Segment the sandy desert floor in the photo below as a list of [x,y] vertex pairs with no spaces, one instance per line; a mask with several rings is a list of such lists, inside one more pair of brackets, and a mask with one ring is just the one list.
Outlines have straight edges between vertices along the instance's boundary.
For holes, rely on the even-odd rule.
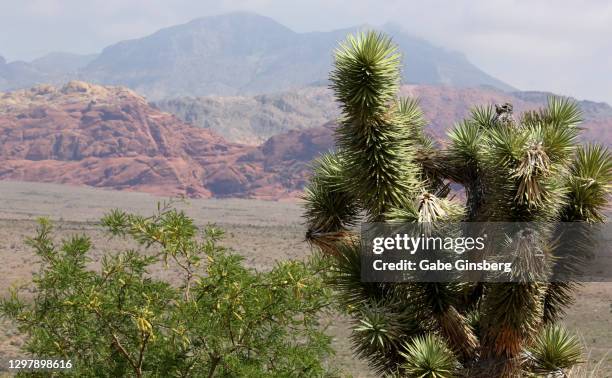
[[[140,193],[118,192],[58,185],[15,182],[0,182],[0,296],[6,295],[8,288],[12,285],[28,283],[37,264],[34,254],[22,241],[33,234],[36,227],[36,218],[44,216],[54,220],[58,237],[76,233],[88,233],[96,247],[93,252],[93,257],[99,257],[106,250],[116,250],[127,246],[123,240],[110,240],[95,223],[111,207],[144,214],[152,213],[162,198]],[[267,269],[277,260],[306,257],[310,252],[308,245],[303,241],[304,229],[302,224],[300,204],[293,202],[272,202],[253,200],[225,199],[189,200],[176,206],[182,208],[200,224],[215,223],[226,230],[225,244],[244,256],[248,265],[257,269]],[[588,355],[587,367],[591,369],[599,364],[597,376],[612,377],[612,283],[584,284],[577,295],[576,302],[569,312],[565,321],[568,326],[580,335],[584,342]],[[361,362],[352,358],[348,339],[349,333],[347,320],[340,317],[326,319],[330,324],[329,331],[334,337],[334,346],[337,351],[336,363],[353,376],[364,377],[370,375],[365,365]],[[10,356],[15,357],[20,355],[19,348],[24,337],[10,324],[0,320],[0,361]],[[0,377],[3,370],[0,365]]]

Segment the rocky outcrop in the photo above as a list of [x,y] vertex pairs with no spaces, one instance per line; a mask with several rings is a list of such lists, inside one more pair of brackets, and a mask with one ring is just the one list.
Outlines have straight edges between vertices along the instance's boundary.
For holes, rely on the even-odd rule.
[[[148,192],[163,195],[184,195],[194,197],[255,197],[275,199],[293,196],[302,188],[307,172],[304,162],[323,148],[317,145],[316,135],[312,135],[313,141],[296,135],[274,138],[260,148],[228,142],[211,131],[187,125],[175,117],[151,107],[144,99],[131,91],[120,87],[105,87],[79,82],[71,82],[60,88],[42,86],[0,95],[0,179],[63,183]],[[299,143],[292,149],[287,143]]]

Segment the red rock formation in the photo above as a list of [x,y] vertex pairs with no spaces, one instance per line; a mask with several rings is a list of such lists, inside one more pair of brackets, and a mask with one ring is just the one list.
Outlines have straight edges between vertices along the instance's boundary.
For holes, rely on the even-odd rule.
[[[0,95],[0,179],[61,183],[146,192],[167,196],[184,195],[192,197],[248,197],[272,199],[295,197],[301,193],[309,174],[309,162],[320,154],[333,148],[333,124],[297,131],[292,131],[274,136],[258,147],[229,142],[209,130],[192,126],[149,105],[144,98],[125,88],[97,86],[81,82],[72,82],[61,88],[42,86]],[[438,88],[405,86],[401,89],[404,95],[415,95],[421,98],[422,104],[432,123],[429,130],[440,139],[446,128],[466,115],[469,107],[459,104],[499,102],[499,92],[483,90],[442,91]],[[588,136],[609,145],[612,119],[591,117],[585,124]],[[544,96],[524,100],[511,98],[518,112],[545,100]]]
[[0,179],[77,184],[125,190],[141,191],[163,195],[258,197],[273,199],[295,196],[303,187],[307,173],[306,163],[320,151],[331,147],[331,138],[317,136],[317,129],[275,137],[259,148],[228,142],[210,131],[185,124],[173,116],[150,107],[143,98],[126,89],[113,87],[102,87],[79,82],[72,82],[60,89],[46,86],[0,95]]

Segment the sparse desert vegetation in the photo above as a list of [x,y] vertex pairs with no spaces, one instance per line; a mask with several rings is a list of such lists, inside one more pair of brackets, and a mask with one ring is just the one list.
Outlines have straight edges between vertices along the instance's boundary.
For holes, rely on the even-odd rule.
[[[93,263],[92,268],[98,267],[99,260],[104,253],[137,246],[131,241],[116,238],[111,239],[97,222],[108,209],[117,207],[131,212],[147,215],[155,211],[157,202],[169,199],[142,193],[130,193],[69,186],[4,181],[0,183],[0,261],[0,295],[6,296],[10,287],[29,283],[33,272],[37,270],[38,261],[32,249],[24,244],[25,238],[35,235],[38,217],[49,216],[55,227],[56,240],[76,234],[84,233],[91,237]],[[202,227],[208,223],[214,223],[225,230],[226,234],[221,244],[234,250],[244,256],[246,265],[261,271],[272,269],[276,262],[288,259],[302,259],[310,255],[310,249],[304,241],[301,208],[296,202],[279,202],[233,199],[199,199],[176,203],[176,207],[195,219],[196,225]],[[341,368],[358,376],[367,376],[367,367],[352,359],[348,339],[349,334],[346,319],[337,316],[323,318],[322,323],[327,325],[327,332],[335,337],[332,344],[336,351],[335,361]],[[23,342],[23,337],[10,322],[2,320],[0,324],[0,360],[22,355],[19,349]],[[166,270],[159,265],[152,269],[152,275],[176,280],[179,273],[175,270]]]
[[[33,236],[37,227],[36,218],[47,215],[55,222],[58,238],[83,232],[92,237],[92,242],[96,247],[91,254],[99,258],[104,251],[127,247],[127,242],[109,239],[95,222],[110,208],[116,207],[143,214],[151,214],[155,209],[155,203],[168,198],[139,193],[132,193],[50,184],[5,181],[0,184],[0,292],[4,297],[11,285],[27,283],[36,268],[37,260],[32,250],[23,244],[24,238]],[[302,258],[310,254],[310,248],[304,241],[305,228],[301,217],[302,209],[300,203],[233,199],[197,199],[178,205],[201,226],[212,221],[226,230],[227,236],[223,244],[234,249],[245,257],[248,265],[258,269],[269,269],[275,261],[290,258]],[[607,377],[612,369],[612,283],[590,283],[582,286],[577,293],[575,303],[569,310],[564,323],[579,335],[587,352],[588,362],[575,369],[580,378],[584,372],[597,369],[596,377]],[[333,346],[336,350],[336,358],[340,366],[355,377],[366,377],[373,376],[363,362],[352,357],[348,319],[338,316],[329,319],[328,332],[334,336]],[[0,361],[10,356],[19,356],[19,347],[23,341],[22,335],[8,322],[3,320],[0,324]]]

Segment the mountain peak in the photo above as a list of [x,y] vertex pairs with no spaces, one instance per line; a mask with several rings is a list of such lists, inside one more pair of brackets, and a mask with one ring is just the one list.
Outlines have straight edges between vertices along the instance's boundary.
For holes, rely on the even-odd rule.
[[218,15],[202,17],[194,19],[186,23],[162,29],[152,35],[165,34],[198,33],[204,30],[216,36],[220,34],[228,34],[232,36],[242,33],[244,38],[248,38],[250,33],[254,33],[258,36],[272,38],[274,33],[287,34],[295,34],[292,30],[279,23],[273,19],[256,13],[241,11],[226,13]]
[[275,20],[267,16],[262,15],[254,12],[244,11],[234,11],[232,12],[224,13],[216,15],[211,16],[199,17],[192,20],[187,23],[187,24],[215,22],[224,22],[241,23],[246,21],[249,22],[253,22],[273,24],[280,26],[287,29],[287,28]]
[[[146,37],[120,42],[104,49],[100,55],[89,61],[82,57],[80,62],[68,62],[77,58],[65,55],[32,63],[11,71],[0,72],[0,89],[28,86],[42,82],[56,82],[74,78],[105,84],[126,86],[146,95],[151,100],[183,96],[226,95],[247,95],[287,91],[326,81],[333,61],[333,52],[340,40],[356,30],[374,29],[369,25],[327,32],[297,33],[268,17],[248,12],[234,12],[195,19],[187,23],[162,29]],[[463,87],[491,86],[505,90],[514,89],[480,70],[461,54],[441,48],[407,34],[392,24],[381,29],[388,32],[404,55],[402,70],[404,82],[419,84],[438,84]],[[75,67],[67,72],[56,67]],[[16,72],[21,76],[15,80]]]

